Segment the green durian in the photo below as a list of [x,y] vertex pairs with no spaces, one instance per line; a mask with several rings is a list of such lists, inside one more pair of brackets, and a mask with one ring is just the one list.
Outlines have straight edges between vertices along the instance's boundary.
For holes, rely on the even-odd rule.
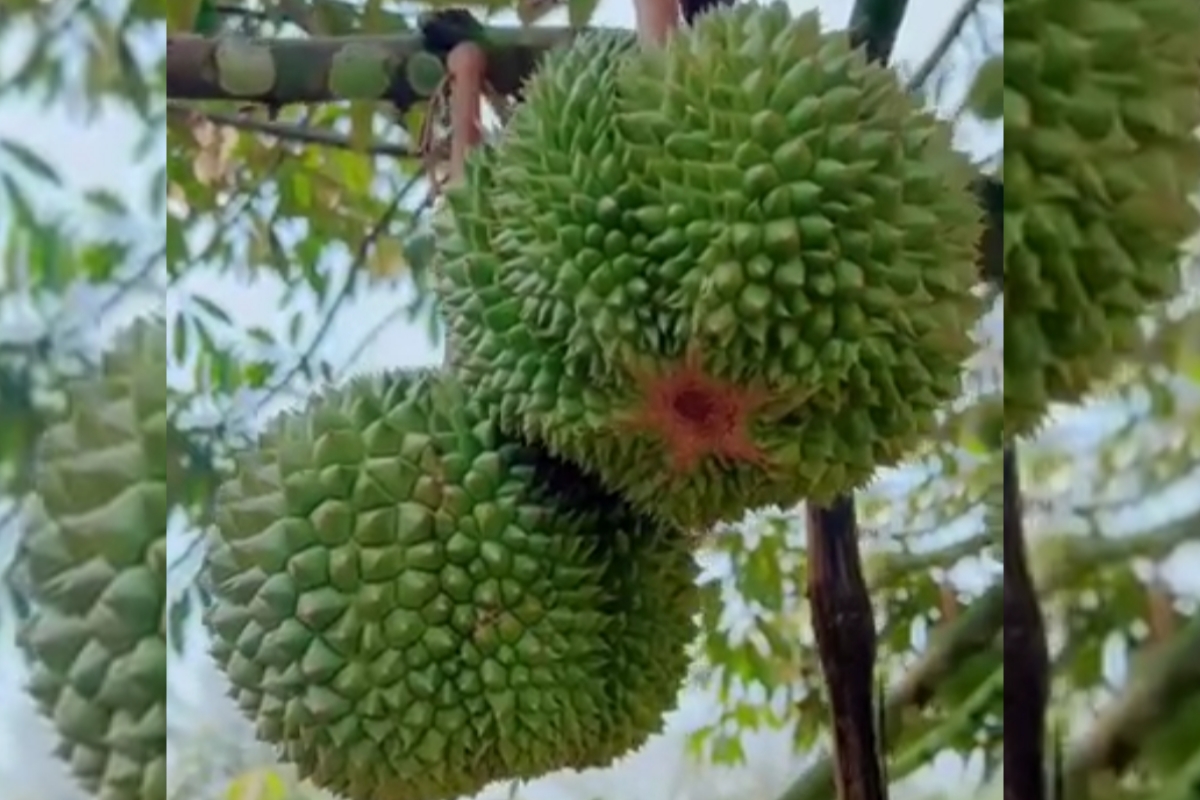
[[358,379],[315,397],[306,409],[279,418],[217,495],[217,526],[204,571],[215,601],[205,616],[217,662],[233,684],[233,696],[262,739],[276,744],[304,777],[351,800],[440,800],[475,794],[492,781],[536,777],[558,769],[606,766],[659,731],[686,674],[698,603],[695,563],[685,534],[636,512],[578,470],[536,448],[502,435],[455,380],[439,373],[395,373]]
[[455,368],[507,429],[548,444],[552,451],[597,473],[605,483],[672,523],[696,528],[739,517],[749,508],[830,498],[868,482],[879,467],[897,463],[934,429],[936,411],[960,393],[963,363],[973,350],[971,330],[979,315],[975,255],[982,217],[970,192],[971,165],[952,148],[950,127],[919,107],[894,74],[853,49],[845,32],[822,33],[815,12],[794,17],[783,4],[741,6],[709,13],[662,48],[638,50],[627,35],[589,34],[547,57],[497,145],[476,153],[467,181],[450,192],[442,259],[442,298],[454,344]]
[[47,430],[40,444],[33,510],[18,550],[19,570],[32,598],[32,613],[18,637],[31,658],[30,693],[59,736],[58,752],[77,779],[98,800],[165,800],[166,790],[166,695],[167,649],[165,631],[168,430],[165,327],[157,321],[141,321],[121,333],[97,373],[69,386],[67,415]]
[[1034,433],[1051,402],[1075,403],[1140,349],[1144,336],[1142,316],[1180,292],[1182,245],[1200,226],[1193,196],[1200,187],[1200,57],[1200,4],[1170,0],[1005,0],[1005,51],[1003,55],[1005,371],[1005,422],[1008,436]]

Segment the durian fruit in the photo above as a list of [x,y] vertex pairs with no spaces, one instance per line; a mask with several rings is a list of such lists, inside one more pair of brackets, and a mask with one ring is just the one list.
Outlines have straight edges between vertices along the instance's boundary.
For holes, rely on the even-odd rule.
[[829,498],[867,482],[878,467],[899,462],[934,426],[935,410],[960,393],[962,364],[972,350],[971,329],[979,314],[974,260],[981,216],[969,190],[970,165],[951,147],[951,130],[909,98],[895,75],[852,49],[845,33],[821,33],[815,12],[794,17],[783,4],[715,10],[660,48],[638,50],[618,34],[587,34],[545,60],[495,149],[478,154],[468,180],[449,194],[455,234],[443,238],[443,303],[455,343],[456,369],[507,429],[549,444],[552,451],[597,473],[605,483],[672,523],[694,528],[740,517],[747,508]]
[[165,328],[158,320],[138,322],[121,334],[96,375],[70,388],[68,415],[45,432],[40,448],[34,509],[19,546],[18,565],[32,597],[32,614],[20,633],[20,642],[32,658],[29,691],[60,737],[58,752],[85,788],[98,800],[164,800],[166,792],[166,678],[165,597],[167,502],[166,464],[168,431]]
[[563,768],[603,767],[660,730],[689,664],[684,650],[696,634],[695,564],[685,534],[636,513],[578,470],[500,433],[457,383],[444,373],[398,372],[359,379],[316,397],[305,410],[278,419],[217,495],[217,529],[205,567],[215,600],[206,617],[217,662],[230,679],[237,704],[305,778],[353,800],[436,800],[474,794],[494,780],[530,778]]
[[1162,0],[1005,0],[1005,50],[1003,61],[1005,296],[1005,418],[1009,436],[1032,433],[1051,401],[1073,403],[1137,351],[1144,337],[1139,318],[1180,290],[1181,244],[1200,227],[1192,196],[1200,187],[1200,57],[1200,3]]

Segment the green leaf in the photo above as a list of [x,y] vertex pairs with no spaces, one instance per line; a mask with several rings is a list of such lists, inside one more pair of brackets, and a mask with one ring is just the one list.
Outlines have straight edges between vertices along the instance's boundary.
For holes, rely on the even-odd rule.
[[188,349],[188,319],[182,314],[176,316],[173,322],[172,343],[172,348],[175,361],[179,364],[184,364]]
[[44,288],[62,288],[75,277],[76,260],[69,242],[64,242],[61,230],[56,225],[38,227],[29,231],[27,243],[26,260],[34,285]]
[[151,92],[145,77],[144,69],[123,37],[117,39],[117,50],[116,54],[122,81],[122,93],[127,101],[131,103],[140,116],[145,117],[150,111]]
[[984,63],[978,71],[968,93],[966,106],[982,119],[989,120],[1001,118],[1004,113],[1004,64],[1002,56],[995,56]]
[[316,21],[319,33],[330,36],[339,36],[351,34],[359,31],[361,26],[361,11],[356,5],[338,0],[313,0],[311,4],[312,14]]
[[253,361],[242,365],[242,381],[243,385],[256,389],[265,387],[273,376],[277,365],[268,361]]
[[23,168],[33,175],[47,182],[57,185],[61,185],[61,178],[56,169],[25,145],[10,139],[0,139],[0,149],[5,152]]
[[168,613],[168,640],[172,650],[182,654],[184,643],[184,626],[191,613],[192,599],[190,591],[185,591],[171,604]]
[[166,5],[167,18],[166,19],[168,32],[173,33],[189,31],[203,33],[199,29],[199,16],[202,5],[208,5],[211,10],[211,3],[204,0],[169,0]]
[[78,261],[83,275],[92,283],[103,283],[111,280],[121,266],[127,263],[129,251],[127,246],[115,243],[85,245],[78,253]]
[[202,308],[207,315],[227,325],[231,325],[232,321],[227,312],[219,306],[213,301],[203,296],[195,295],[192,298],[196,304]]
[[293,345],[299,344],[300,335],[304,321],[303,311],[294,311],[290,319],[288,326],[288,342]]
[[253,326],[246,330],[247,335],[252,339],[264,345],[275,345],[275,338],[271,332],[261,326]]
[[37,226],[37,218],[22,189],[9,175],[0,174],[0,182],[3,186],[13,211],[12,220],[17,228],[29,228]]
[[277,772],[271,769],[256,769],[238,776],[231,782],[224,795],[224,800],[286,800],[288,792],[288,785]]
[[712,743],[711,758],[714,763],[726,765],[739,765],[745,763],[745,753],[740,736],[722,733],[715,736]]
[[86,191],[84,195],[84,201],[103,213],[115,216],[124,216],[129,213],[127,205],[119,196],[107,189],[99,188]]

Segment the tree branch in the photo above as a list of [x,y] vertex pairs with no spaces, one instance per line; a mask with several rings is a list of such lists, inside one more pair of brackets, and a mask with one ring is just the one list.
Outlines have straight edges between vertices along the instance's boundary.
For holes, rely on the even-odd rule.
[[874,704],[875,682],[876,634],[869,591],[865,581],[858,542],[854,496],[848,493],[823,508],[809,503],[806,531],[808,561],[806,592],[818,655],[828,692],[839,796],[845,800],[884,800],[888,795],[882,767],[880,732],[877,728]]
[[[167,109],[169,117],[189,124],[199,118],[216,125],[273,137],[280,140],[347,150],[357,149],[348,137],[329,130],[258,118],[247,115],[205,110],[176,100],[169,100]],[[402,158],[415,156],[412,149],[403,145],[388,143],[377,143],[367,147],[365,151],[369,155]]]
[[[921,706],[936,693],[936,688],[982,647],[987,646],[1001,631],[1005,622],[1003,613],[1004,591],[999,583],[986,590],[950,625],[935,632],[927,650],[889,692],[884,704],[887,741],[896,742],[902,735],[903,712],[908,708]],[[1039,570],[1038,592],[1041,597],[1050,596],[1071,585],[1079,576],[1093,573],[1112,564],[1126,563],[1135,558],[1159,560],[1184,543],[1193,540],[1200,521],[1199,511],[1186,517],[1134,534],[1117,537],[1073,536],[1063,540],[1072,544],[1067,552],[1055,550],[1052,554],[1054,563],[1047,570]],[[827,755],[797,779],[777,800],[825,800],[835,793],[832,762]]]
[[1187,706],[1182,700],[1200,693],[1200,615],[1194,615],[1185,627],[1144,663],[1143,669],[1136,673],[1122,695],[1108,706],[1086,736],[1072,749],[1067,759],[1063,777],[1066,796],[1088,797],[1091,784],[1110,783],[1132,762],[1151,733]]
[[1046,799],[1045,759],[1046,717],[1049,698],[1049,657],[1044,620],[1029,567],[1024,538],[1021,495],[1016,450],[1012,445],[1005,448],[1003,460],[1004,665],[1008,679],[1004,693],[1004,719],[1006,735],[1004,754],[1004,800],[1042,800]]
[[[179,100],[236,100],[261,103],[273,107],[347,100],[388,100],[403,111],[427,99],[429,93],[413,85],[406,67],[419,53],[445,62],[443,55],[427,53],[420,33],[380,36],[318,37],[303,39],[256,39],[221,45],[229,39],[169,36],[167,42],[167,97]],[[569,41],[577,32],[568,28],[487,28],[481,44],[488,55],[487,82],[501,96],[515,95],[546,50]],[[331,79],[338,57],[353,54],[358,72],[371,72],[361,64],[374,58],[386,82],[358,81],[351,87],[335,87]],[[245,60],[254,62],[253,69],[239,67],[234,78],[226,62],[218,62],[218,46],[229,48],[225,51],[252,54]]]
[[960,36],[966,24],[979,8],[981,0],[963,0],[940,38],[908,81],[909,91],[920,91],[944,59],[954,43]]

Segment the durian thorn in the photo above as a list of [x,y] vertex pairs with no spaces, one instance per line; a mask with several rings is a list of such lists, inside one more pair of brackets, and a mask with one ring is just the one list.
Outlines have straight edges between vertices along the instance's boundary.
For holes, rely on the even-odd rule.
[[466,161],[469,151],[482,142],[482,129],[480,105],[484,95],[487,66],[487,58],[483,48],[473,42],[465,42],[455,47],[447,56],[447,69],[450,86],[450,124],[451,138],[449,180],[453,182],[460,181],[464,177]]
[[663,46],[680,24],[680,11],[679,0],[634,0],[636,28],[640,43],[644,46]]

